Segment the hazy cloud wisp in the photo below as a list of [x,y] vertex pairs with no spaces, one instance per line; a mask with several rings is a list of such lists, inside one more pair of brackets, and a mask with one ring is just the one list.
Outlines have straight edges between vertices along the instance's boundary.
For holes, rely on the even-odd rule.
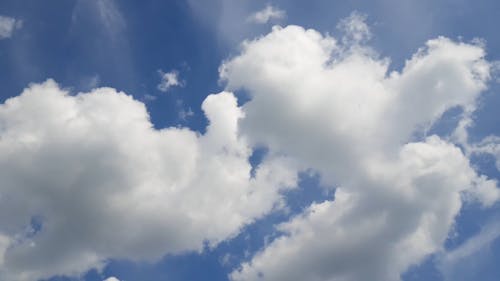
[[0,15],[0,40],[3,39],[10,38],[13,34],[16,29],[20,29],[22,26],[23,22],[14,18],[9,17]]
[[259,24],[264,24],[270,22],[268,21],[284,19],[286,16],[286,12],[275,7],[271,5],[267,5],[265,8],[251,15],[246,19],[250,22],[251,22]]

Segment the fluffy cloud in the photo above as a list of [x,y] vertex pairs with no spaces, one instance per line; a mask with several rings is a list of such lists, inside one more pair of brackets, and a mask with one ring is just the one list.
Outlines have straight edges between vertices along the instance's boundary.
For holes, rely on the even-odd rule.
[[249,16],[247,19],[250,22],[261,24],[263,24],[267,23],[272,20],[277,20],[285,18],[286,14],[286,12],[270,5],[267,5],[265,8]]
[[154,260],[168,253],[178,253],[191,250],[202,250],[205,242],[213,245],[236,234],[242,226],[267,213],[280,202],[279,190],[295,186],[296,176],[292,163],[281,157],[268,157],[258,168],[255,177],[251,177],[251,167],[248,161],[251,151],[245,140],[238,137],[238,121],[244,116],[232,94],[225,92],[207,97],[202,106],[210,122],[205,135],[181,128],[153,129],[144,105],[123,93],[110,88],[101,88],[88,93],[70,95],[50,79],[46,83],[32,85],[19,96],[10,99],[0,106],[0,214],[0,280],[35,280],[56,275],[79,275],[92,268],[101,268],[110,257],[137,260]]
[[[72,96],[53,81],[31,85],[19,96],[9,99],[0,108],[0,279],[30,281],[57,275],[79,275],[91,268],[101,268],[108,259],[154,260],[168,253],[202,250],[206,242],[212,246],[237,234],[242,227],[282,204],[280,191],[296,186],[298,170],[311,169],[320,173],[323,186],[335,186],[335,198],[316,204],[277,228],[284,233],[230,275],[233,280],[394,281],[408,268],[441,248],[464,201],[475,200],[487,207],[498,201],[499,194],[496,182],[481,175],[471,167],[467,154],[449,140],[434,136],[418,138],[450,108],[461,107],[468,115],[475,110],[477,100],[490,78],[490,64],[485,60],[483,46],[457,42],[442,37],[431,40],[408,61],[402,70],[388,73],[389,60],[380,57],[365,44],[371,35],[362,15],[354,13],[338,26],[347,33],[341,40],[296,26],[276,27],[267,35],[244,43],[240,54],[222,64],[220,74],[229,91],[245,89],[252,99],[239,108],[233,93],[225,92],[208,96],[201,106],[210,123],[204,135],[184,128],[153,129],[145,105],[111,88],[102,88]],[[248,159],[254,146],[265,146],[270,150],[253,177]],[[467,119],[457,126],[456,135],[466,139]]]
[[10,38],[15,30],[21,28],[22,26],[22,22],[21,20],[17,20],[14,18],[3,16],[0,15],[0,39]]
[[158,71],[158,72],[161,78],[161,80],[157,87],[159,91],[166,92],[171,88],[177,86],[182,86],[182,82],[180,81],[178,76],[179,74],[176,70],[172,70],[172,71],[166,73],[161,70]]
[[110,277],[104,280],[105,281],[121,281],[115,277]]
[[478,45],[457,42],[441,37],[431,40],[407,61],[402,70],[388,73],[389,59],[380,58],[371,48],[363,45],[370,33],[360,16],[355,13],[339,25],[347,33],[342,41],[298,26],[276,27],[267,35],[243,44],[241,54],[223,63],[219,71],[229,90],[246,89],[252,99],[242,107],[246,117],[240,121],[241,132],[251,143],[269,147],[272,153],[287,155],[303,165],[319,172],[325,186],[337,186],[335,199],[310,206],[306,212],[279,226],[284,234],[231,274],[232,280],[292,280],[324,281],[395,280],[409,267],[441,248],[465,198],[473,198],[488,207],[498,200],[496,182],[478,174],[470,165],[468,159],[457,146],[436,136],[420,139],[414,137],[424,132],[449,109],[459,106],[467,112],[474,111],[476,101],[489,79],[490,64],[484,60],[484,50]]
[[447,235],[461,206],[460,192],[472,184],[471,179],[475,177],[474,171],[470,168],[467,160],[457,148],[435,137],[431,137],[424,142],[407,144],[396,160],[378,163],[379,167],[371,167],[375,171],[371,176],[338,188],[335,195],[335,200],[313,205],[303,214],[279,226],[279,230],[287,234],[271,243],[265,250],[255,256],[251,263],[243,265],[241,270],[233,273],[233,280],[259,280],[261,275],[266,280],[399,280],[400,273],[404,272],[410,265],[419,263],[425,256],[439,250]]

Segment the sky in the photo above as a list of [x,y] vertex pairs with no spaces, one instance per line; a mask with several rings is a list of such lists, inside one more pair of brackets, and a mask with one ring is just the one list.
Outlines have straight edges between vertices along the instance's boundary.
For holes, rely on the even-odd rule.
[[500,2],[492,0],[439,0],[310,1],[212,0],[132,1],[105,0],[0,0],[0,267],[0,281],[335,281],[494,281],[500,277],[500,137],[500,40],[496,26],[500,25]]

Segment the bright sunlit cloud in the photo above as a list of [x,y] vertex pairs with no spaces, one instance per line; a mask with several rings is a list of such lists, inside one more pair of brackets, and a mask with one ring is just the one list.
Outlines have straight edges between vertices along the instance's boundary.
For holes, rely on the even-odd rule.
[[[499,206],[500,134],[492,129],[480,135],[473,130],[481,126],[486,97],[491,98],[498,75],[498,62],[484,40],[430,35],[395,65],[398,55],[390,53],[393,43],[380,43],[377,30],[384,22],[356,10],[321,27],[294,16],[307,4],[284,5],[245,3],[235,9],[234,2],[187,1],[207,17],[199,22],[178,13],[187,7],[153,5],[143,6],[111,0],[91,2],[77,1],[57,24],[45,18],[36,20],[15,14],[14,18],[0,16],[0,38],[10,38],[24,24],[20,40],[3,40],[0,45],[0,72],[12,79],[10,83],[0,75],[4,88],[0,108],[0,280],[32,281],[169,279],[239,281],[405,281],[404,274],[435,257],[431,265],[442,280],[473,279],[484,265],[464,266],[472,260],[491,262],[500,233],[496,220],[480,220],[485,213],[494,218]],[[244,38],[236,50],[220,38],[236,34]],[[65,30],[60,42],[45,35]],[[285,20],[298,24],[267,26]],[[451,248],[449,243],[455,235],[460,238]],[[50,51],[61,46],[54,58]],[[144,29],[147,24],[161,29]],[[32,41],[42,45],[29,48]],[[74,54],[87,54],[82,60]],[[40,57],[33,55],[40,48]]]

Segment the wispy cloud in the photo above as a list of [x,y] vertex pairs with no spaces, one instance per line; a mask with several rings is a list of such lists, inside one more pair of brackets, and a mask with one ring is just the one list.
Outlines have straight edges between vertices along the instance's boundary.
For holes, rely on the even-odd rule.
[[187,121],[187,119],[195,115],[191,107],[187,107],[187,109],[184,105],[184,101],[180,99],[176,101],[176,105],[178,113],[178,118],[182,121]]
[[20,29],[22,26],[23,22],[22,20],[18,20],[14,18],[0,15],[0,39],[10,38],[13,34],[16,29]]
[[477,275],[481,270],[482,263],[480,258],[486,256],[493,242],[500,237],[500,223],[494,222],[485,226],[477,235],[472,237],[459,247],[442,255],[439,259],[438,265],[446,280],[452,280],[456,281],[461,280],[470,280],[471,275]]
[[[345,37],[340,39],[295,25],[274,28],[270,34],[245,42],[239,55],[225,61],[220,68],[221,77],[231,91],[246,90],[252,100],[243,107],[245,116],[239,123],[240,132],[253,143],[269,145],[269,153],[281,153],[317,171],[326,186],[337,186],[334,199],[312,204],[301,214],[277,227],[284,235],[275,239],[231,274],[233,281],[265,280],[396,280],[412,265],[441,249],[462,205],[461,195],[467,191],[484,206],[491,206],[498,201],[496,183],[477,174],[466,155],[454,144],[435,135],[427,138],[413,139],[425,124],[435,124],[446,111],[453,107],[474,108],[489,78],[484,47],[455,41],[442,37],[431,40],[405,63],[403,68],[388,75],[389,59],[379,57],[368,42],[371,33],[364,15],[354,12],[338,24]],[[324,120],[336,120],[333,126],[317,126]]]
[[272,6],[273,5],[268,4],[265,8],[249,16],[247,19],[250,22],[261,24],[264,24],[272,20],[278,20],[282,19],[286,17],[286,12],[277,8]]
[[346,44],[356,44],[364,42],[372,37],[370,29],[366,22],[367,18],[367,15],[354,11],[348,17],[341,20],[337,26],[337,28],[343,32],[344,36],[342,37],[342,41]]
[[106,33],[110,40],[119,40],[125,31],[127,25],[124,17],[114,0],[104,0],[88,1],[78,0],[75,5],[72,16],[72,24],[74,25],[83,18],[86,18],[90,16],[95,17],[94,20],[99,22],[102,27],[102,31]]
[[122,32],[126,29],[126,22],[122,14],[117,7],[113,0],[100,0],[96,2],[99,16],[107,31],[111,34],[116,34]]

